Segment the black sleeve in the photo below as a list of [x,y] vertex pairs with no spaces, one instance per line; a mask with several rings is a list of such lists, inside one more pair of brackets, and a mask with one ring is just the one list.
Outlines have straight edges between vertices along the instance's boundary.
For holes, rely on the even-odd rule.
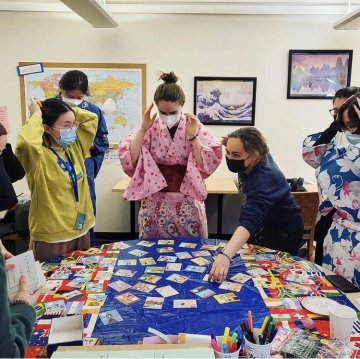
[[314,146],[320,145],[323,144],[328,144],[333,138],[339,130],[339,125],[337,121],[333,121],[330,125],[321,135],[314,144]]
[[25,176],[25,171],[20,162],[13,152],[11,146],[12,145],[8,143],[2,153],[2,154],[4,165],[5,170],[9,177],[11,181],[11,182],[15,182],[21,179]]
[[8,175],[5,170],[2,155],[0,155],[0,211],[10,209],[18,203],[18,200],[10,179]]

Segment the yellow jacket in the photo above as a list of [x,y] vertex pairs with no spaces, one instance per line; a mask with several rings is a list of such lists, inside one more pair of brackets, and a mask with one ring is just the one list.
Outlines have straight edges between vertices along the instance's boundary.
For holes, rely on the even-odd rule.
[[[36,241],[44,241],[48,242],[74,239],[84,235],[90,228],[94,226],[95,220],[87,179],[84,161],[93,142],[97,128],[97,118],[96,114],[78,108],[74,108],[75,117],[79,124],[76,141],[70,147],[54,149],[64,161],[68,161],[66,152],[73,163],[77,177],[79,196],[78,210],[76,203],[73,187],[68,173],[61,168],[56,155],[48,148],[43,145],[43,137],[44,131],[42,119],[39,115],[34,115],[29,118],[19,132],[15,152],[26,171],[26,178],[31,194],[31,203],[29,217],[30,239]],[[78,213],[85,213],[85,221],[82,229],[75,229],[75,224]]]

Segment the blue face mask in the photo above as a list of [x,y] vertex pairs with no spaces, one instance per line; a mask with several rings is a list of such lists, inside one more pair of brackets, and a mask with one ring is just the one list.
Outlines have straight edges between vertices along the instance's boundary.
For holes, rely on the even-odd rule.
[[58,130],[60,131],[60,139],[58,139],[56,140],[60,146],[64,147],[69,146],[74,143],[77,137],[76,130],[75,128],[66,128]]
[[359,144],[360,142],[360,134],[355,134],[348,132],[346,132],[346,136],[348,141],[349,141],[350,144],[355,145]]

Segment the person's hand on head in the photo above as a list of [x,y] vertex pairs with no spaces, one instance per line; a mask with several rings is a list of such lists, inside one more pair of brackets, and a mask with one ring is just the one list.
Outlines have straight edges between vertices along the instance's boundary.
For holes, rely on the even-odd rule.
[[147,109],[144,114],[143,117],[141,125],[141,129],[145,132],[149,130],[152,126],[156,117],[157,113],[154,113],[151,117],[151,112],[154,106],[153,102]]
[[230,263],[229,257],[228,259],[227,256],[219,254],[220,255],[217,255],[211,269],[209,273],[209,281],[214,282],[223,282],[226,278],[229,269]]
[[20,277],[19,284],[19,290],[13,299],[12,299],[14,302],[19,301],[23,301],[32,306],[34,306],[40,293],[39,289],[34,292],[34,293],[30,294],[29,291],[28,278],[26,275],[22,274]]
[[198,120],[196,116],[192,114],[186,113],[185,112],[186,120],[186,131],[189,139],[192,138],[197,135],[198,129]]
[[37,99],[32,97],[31,99],[30,97],[30,101],[29,108],[30,114],[37,114],[41,116],[42,113],[41,108],[42,106],[41,101],[40,101]]

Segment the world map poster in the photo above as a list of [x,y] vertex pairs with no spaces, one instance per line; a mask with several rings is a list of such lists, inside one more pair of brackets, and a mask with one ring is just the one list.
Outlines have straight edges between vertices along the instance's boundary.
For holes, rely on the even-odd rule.
[[[44,72],[28,74],[24,76],[20,76],[20,83],[22,102],[22,109],[23,123],[29,115],[28,108],[31,96],[41,100],[54,97],[59,94],[59,89],[58,84],[63,74],[68,71],[76,69],[82,71],[87,75],[89,82],[89,95],[85,99],[95,104],[101,108],[104,103],[107,99],[111,99],[115,102],[116,108],[114,112],[105,114],[105,117],[109,133],[108,138],[109,142],[115,144],[124,139],[138,128],[145,108],[146,102],[145,88],[146,88],[146,64],[115,64],[61,63],[42,63]],[[30,63],[19,63],[20,66],[27,65]]]

